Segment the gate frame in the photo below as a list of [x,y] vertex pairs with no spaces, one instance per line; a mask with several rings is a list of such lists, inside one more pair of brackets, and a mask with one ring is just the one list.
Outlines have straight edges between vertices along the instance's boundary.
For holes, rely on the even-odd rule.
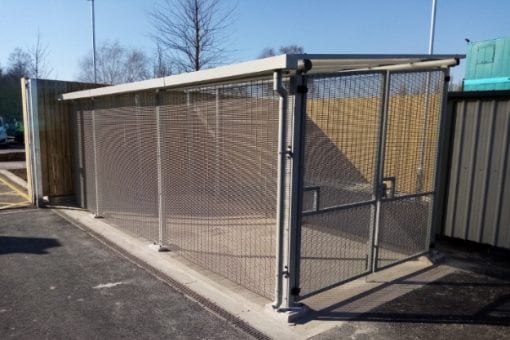
[[[434,225],[440,218],[440,200],[436,199],[440,190],[440,184],[442,176],[441,164],[448,155],[440,151],[448,136],[446,131],[447,111],[446,113],[449,75],[449,65],[439,69],[425,68],[399,70],[395,68],[380,70],[383,75],[382,96],[378,120],[376,160],[374,164],[374,179],[372,195],[373,199],[369,201],[352,202],[332,207],[345,210],[363,206],[372,206],[373,211],[371,215],[369,259],[370,263],[369,268],[364,272],[302,296],[291,295],[289,299],[294,307],[300,307],[299,300],[319,293],[355,279],[402,263],[427,253],[430,249],[430,241],[435,230]],[[442,82],[441,101],[438,131],[437,152],[434,162],[433,191],[422,192],[384,199],[383,193],[385,154],[387,138],[388,118],[391,78],[393,74],[429,72],[438,71],[442,72],[444,78]],[[384,266],[378,266],[379,242],[382,209],[384,203],[403,200],[423,196],[433,196],[433,201],[428,215],[426,239],[427,249],[411,255]],[[305,155],[301,155],[301,168],[298,174],[301,178],[298,184],[302,187],[296,191],[299,195],[299,201],[303,200],[304,187],[302,163]],[[297,260],[297,276],[294,280],[295,285],[292,292],[299,292],[299,273],[301,265],[300,251],[296,252]],[[298,213],[299,217],[296,228],[299,230],[297,239],[301,240],[301,216],[311,214],[316,211],[303,212],[299,209]],[[341,74],[373,74],[377,72],[368,70],[360,72],[345,72]],[[301,131],[302,145],[306,136],[306,132]],[[426,98],[427,105],[424,111],[429,111],[428,104],[428,91]],[[303,107],[306,109],[306,96],[304,96],[305,103]],[[423,152],[423,142],[420,151]],[[304,117],[307,112],[302,112]]]

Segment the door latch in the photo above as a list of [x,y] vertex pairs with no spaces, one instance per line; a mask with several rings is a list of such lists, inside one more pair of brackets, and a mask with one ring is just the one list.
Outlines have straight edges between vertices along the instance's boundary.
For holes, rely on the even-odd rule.
[[396,187],[396,177],[394,176],[390,176],[388,177],[384,177],[379,187],[379,194],[381,198],[390,198],[390,199],[395,197]]

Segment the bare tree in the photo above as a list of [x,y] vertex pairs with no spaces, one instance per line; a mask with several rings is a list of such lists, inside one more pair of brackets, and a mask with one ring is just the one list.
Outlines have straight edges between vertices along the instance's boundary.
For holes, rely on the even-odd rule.
[[293,45],[281,46],[279,50],[280,54],[302,54],[304,53],[304,49],[303,47],[298,45],[292,44]]
[[170,64],[169,63],[169,59],[159,43],[157,43],[154,57],[153,66],[153,77],[156,77],[155,78],[168,76],[172,74],[172,69]]
[[48,78],[53,70],[49,66],[47,61],[48,51],[48,44],[44,45],[41,40],[40,32],[38,32],[36,42],[28,51],[31,58],[30,69],[29,67],[30,76],[36,78]]
[[131,82],[146,79],[150,77],[148,69],[149,61],[145,53],[140,50],[133,49],[131,50],[126,50],[125,63],[124,61],[125,75],[125,82]]
[[228,37],[228,28],[231,24],[235,7],[225,8],[221,6],[222,0],[166,0],[154,8],[149,14],[153,30],[153,37],[158,44],[170,53],[172,62],[180,71],[186,72],[199,70],[219,64],[224,56]]
[[[149,60],[143,51],[135,49],[124,48],[118,41],[112,43],[108,42],[103,43],[97,50],[96,56],[97,76],[98,83],[115,84],[137,81],[147,79],[151,76],[148,70]],[[80,69],[80,73],[78,77],[79,81],[94,82],[93,61],[90,53],[81,59],[79,65]]]
[[259,58],[265,58],[273,56],[280,54],[303,54],[305,49],[301,46],[293,44],[289,45],[280,47],[277,54],[274,48],[267,47],[263,49],[263,50],[259,56]]
[[267,47],[265,48],[264,48],[262,52],[259,54],[259,58],[264,58],[271,57],[277,55],[276,51],[272,48]]
[[32,63],[31,57],[27,52],[20,48],[15,48],[11,53],[8,58],[8,62],[7,75],[15,78],[30,77],[30,68]]

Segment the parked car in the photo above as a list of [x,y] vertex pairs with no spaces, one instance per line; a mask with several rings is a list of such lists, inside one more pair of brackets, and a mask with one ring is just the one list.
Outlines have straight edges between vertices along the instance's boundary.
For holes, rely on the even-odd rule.
[[7,145],[8,141],[7,133],[6,128],[3,117],[0,116],[0,146],[4,146]]

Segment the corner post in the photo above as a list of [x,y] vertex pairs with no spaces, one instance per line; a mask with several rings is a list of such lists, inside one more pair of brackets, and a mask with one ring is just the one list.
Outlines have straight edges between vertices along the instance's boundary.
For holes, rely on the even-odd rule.
[[92,109],[91,113],[92,117],[92,129],[93,147],[94,169],[94,176],[95,196],[96,210],[94,214],[94,218],[102,218],[103,216],[100,209],[100,199],[101,195],[100,194],[99,181],[98,158],[98,153],[97,136],[96,129],[97,131],[96,111],[96,107],[95,102],[93,97],[91,98],[92,104]]
[[303,177],[304,137],[305,119],[306,115],[307,81],[306,72],[311,69],[312,65],[309,60],[300,60],[291,89],[295,95],[294,102],[294,107],[290,129],[291,140],[287,144],[286,157],[286,163],[287,183],[289,186],[287,192],[287,199],[288,205],[285,209],[286,213],[283,235],[283,249],[284,249],[282,277],[282,296],[281,303],[277,310],[289,313],[289,321],[301,315],[306,312],[306,308],[298,302],[300,290],[299,285],[300,247],[301,237],[300,233]]
[[436,234],[440,232],[443,226],[443,221],[444,211],[447,197],[447,181],[449,169],[450,149],[451,138],[453,131],[452,119],[453,117],[453,110],[448,110],[448,86],[450,78],[449,68],[444,69],[444,76],[441,113],[440,119],[438,148],[435,163],[435,167],[436,171],[434,175],[434,196],[431,220],[429,224],[430,228],[426,245],[430,247],[434,245],[436,240]]
[[33,200],[37,208],[43,206],[43,193],[41,159],[40,138],[40,132],[38,102],[38,98],[37,79],[28,79],[28,88],[29,102],[28,100],[29,110],[28,114],[30,127],[29,126],[30,152],[32,175]]
[[378,131],[378,136],[376,162],[376,170],[374,176],[374,187],[373,189],[376,202],[372,217],[373,224],[372,229],[372,244],[370,257],[371,271],[373,272],[377,271],[379,252],[379,237],[381,220],[382,200],[382,180],[384,176],[385,150],[387,127],[387,117],[389,108],[391,73],[390,71],[384,71],[383,96],[381,103]]
[[157,167],[158,189],[158,248],[157,246],[158,251],[166,251],[169,249],[164,246],[165,237],[166,213],[164,195],[163,173],[162,164],[162,139],[161,124],[160,101],[160,95],[159,91],[156,91],[155,96],[155,105],[157,142]]
[[274,301],[272,305],[274,309],[278,309],[282,302],[283,262],[283,242],[286,216],[285,212],[286,190],[286,180],[288,177],[286,171],[287,143],[287,133],[288,125],[287,121],[288,101],[288,92],[283,85],[282,72],[278,71],[274,73],[273,90],[277,92],[279,96],[279,116],[278,139],[277,180],[277,196],[276,219],[276,238],[275,293]]

